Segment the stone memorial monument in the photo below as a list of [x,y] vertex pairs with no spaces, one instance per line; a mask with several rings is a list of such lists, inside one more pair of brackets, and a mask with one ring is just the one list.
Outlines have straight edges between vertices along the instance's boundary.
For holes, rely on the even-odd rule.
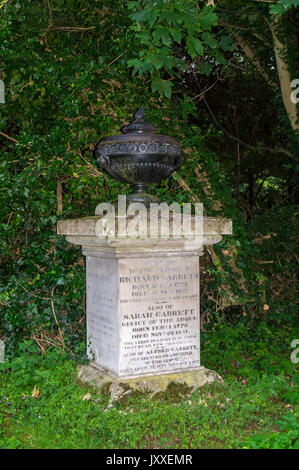
[[108,137],[100,142],[95,151],[96,163],[112,176],[133,185],[134,191],[125,202],[107,212],[108,203],[98,204],[96,215],[79,219],[64,220],[58,221],[58,234],[65,235],[70,243],[82,246],[82,251],[86,258],[86,303],[87,349],[90,365],[82,367],[79,373],[80,380],[95,381],[99,385],[108,383],[119,389],[121,383],[132,388],[157,391],[164,390],[170,382],[184,383],[193,387],[221,379],[216,372],[203,368],[200,359],[200,296],[199,259],[203,252],[203,246],[218,243],[224,234],[232,234],[232,222],[227,219],[202,216],[202,210],[197,214],[181,214],[165,203],[161,205],[157,199],[146,192],[148,184],[165,179],[179,167],[182,153],[180,145],[174,138],[155,134],[155,128],[144,120],[143,107],[136,113],[134,122],[122,129],[123,135]]

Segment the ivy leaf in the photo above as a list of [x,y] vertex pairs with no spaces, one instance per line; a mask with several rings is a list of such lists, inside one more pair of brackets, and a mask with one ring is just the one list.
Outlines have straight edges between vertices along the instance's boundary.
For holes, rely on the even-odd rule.
[[221,52],[220,50],[216,50],[214,55],[216,59],[220,64],[224,65],[228,62],[227,61],[224,56]]
[[203,53],[203,45],[201,41],[195,37],[191,36],[188,36],[187,39],[186,43],[188,51],[192,59],[199,55],[202,55]]
[[141,44],[144,44],[149,45],[151,42],[151,38],[149,33],[145,31],[143,31],[138,33],[138,39],[140,39]]
[[219,46],[220,46],[222,50],[227,51],[232,51],[233,49],[234,44],[232,39],[230,36],[224,35],[220,37]]
[[209,76],[212,69],[212,68],[211,64],[205,62],[201,64],[200,65],[199,69],[200,73],[201,73],[207,76]]
[[133,73],[132,74],[133,76],[137,74],[137,73],[140,75],[146,72],[152,72],[154,69],[151,63],[147,61],[142,61],[138,59],[132,59],[128,61],[128,66],[130,67],[134,67]]
[[294,0],[279,0],[280,1],[278,3],[282,4],[282,5],[284,8],[286,10],[293,6],[295,2]]
[[172,42],[172,39],[168,31],[166,30],[164,30],[162,36],[162,43],[167,46],[170,46]]
[[132,59],[127,62],[128,67],[134,67],[134,69],[132,73],[133,77],[138,72],[138,68],[141,62],[140,60],[136,59]]
[[299,0],[278,0],[278,2],[274,5],[270,5],[270,13],[273,14],[277,14],[282,15],[290,9],[290,8],[295,7],[295,8],[299,6]]
[[163,57],[162,57],[159,55],[152,55],[151,58],[151,60],[156,70],[159,70],[162,66],[163,68],[164,62]]
[[160,41],[161,39],[162,44],[167,45],[165,46],[170,46],[172,42],[172,39],[170,34],[168,30],[163,27],[160,27],[154,30],[156,31],[153,32],[153,36],[156,41]]
[[284,11],[283,6],[279,4],[274,4],[276,5],[271,5],[270,8],[270,13],[273,14],[282,14]]
[[159,19],[161,23],[165,21],[170,25],[176,25],[181,24],[183,20],[182,19],[179,13],[166,11],[168,12],[162,13],[161,14],[159,18]]
[[127,6],[129,10],[135,10],[138,6],[139,8],[139,2],[137,1],[130,1]]
[[174,29],[170,29],[170,33],[172,36],[174,41],[178,43],[179,45],[181,42],[182,38],[182,34],[180,30],[173,28]]
[[138,23],[146,22],[152,27],[156,21],[158,17],[158,12],[154,10],[148,9],[147,11],[146,9],[135,13],[132,15],[132,19],[133,19]]
[[209,6],[210,7],[204,7],[201,11],[200,16],[200,25],[202,29],[210,31],[212,26],[214,26],[217,24],[218,18],[215,12],[213,7]]
[[194,27],[194,21],[195,17],[193,11],[192,13],[192,9],[191,11],[181,11],[180,13],[180,17],[184,23],[187,30],[191,27],[191,29],[193,25]]
[[152,81],[151,87],[153,92],[155,92],[157,91],[160,95],[161,96],[165,95],[168,98],[172,97],[171,96],[171,87],[172,85],[170,81],[161,79],[160,77],[155,77]]
[[202,38],[207,45],[212,48],[216,48],[217,46],[217,42],[215,38],[215,35],[209,32],[205,32],[202,34]]
[[145,62],[141,62],[141,63],[138,68],[138,74],[141,75],[146,72],[150,72],[151,73],[154,69],[151,63],[150,63],[146,61]]
[[137,12],[132,15],[132,20],[133,18],[136,22],[140,23],[139,22],[145,21],[144,20],[146,17],[146,11],[144,10]]

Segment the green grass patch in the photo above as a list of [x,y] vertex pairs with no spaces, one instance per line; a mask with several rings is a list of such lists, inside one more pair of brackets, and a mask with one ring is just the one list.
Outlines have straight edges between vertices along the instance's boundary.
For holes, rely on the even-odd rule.
[[58,349],[49,350],[41,356],[33,343],[25,342],[19,356],[1,365],[0,380],[0,448],[39,449],[83,448],[90,449],[101,448],[295,448],[299,447],[298,430],[298,375],[295,364],[290,361],[290,333],[288,329],[276,331],[263,323],[256,331],[239,324],[234,328],[222,327],[203,336],[203,363],[208,367],[213,367],[224,377],[225,385],[214,384],[206,386],[190,395],[187,390],[181,401],[173,399],[171,390],[156,398],[146,394],[134,396],[124,402],[118,401],[111,404],[108,395],[90,386],[84,386],[76,381],[77,371],[75,362]]

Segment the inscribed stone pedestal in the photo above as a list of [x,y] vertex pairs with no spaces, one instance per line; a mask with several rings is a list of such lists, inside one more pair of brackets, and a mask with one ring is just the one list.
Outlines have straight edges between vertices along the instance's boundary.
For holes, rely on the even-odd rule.
[[199,256],[148,257],[144,256],[132,259],[121,258],[115,259],[87,256],[87,334],[90,358],[94,352],[96,363],[110,370],[118,376],[132,376],[178,370],[185,368],[195,368],[200,365],[199,346]]
[[199,259],[204,244],[213,244],[221,240],[221,233],[231,233],[231,223],[225,219],[204,218],[202,242],[179,239],[158,240],[101,239],[95,235],[96,224],[100,216],[59,222],[58,233],[66,235],[69,242],[82,245],[83,253],[86,257],[87,301],[86,310],[88,354],[94,367],[107,370],[113,377],[128,378],[193,371],[201,368],[200,359]]

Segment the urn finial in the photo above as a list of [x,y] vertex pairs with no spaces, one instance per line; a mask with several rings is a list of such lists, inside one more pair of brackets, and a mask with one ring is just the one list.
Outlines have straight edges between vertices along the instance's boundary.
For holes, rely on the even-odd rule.
[[139,108],[134,115],[135,120],[144,120],[144,108],[143,106]]
[[130,124],[125,126],[121,128],[121,132],[124,134],[136,134],[134,133],[142,134],[146,133],[147,134],[153,134],[156,132],[156,128],[152,125],[145,121],[144,116],[144,107],[141,107],[135,112],[134,117],[135,119]]

